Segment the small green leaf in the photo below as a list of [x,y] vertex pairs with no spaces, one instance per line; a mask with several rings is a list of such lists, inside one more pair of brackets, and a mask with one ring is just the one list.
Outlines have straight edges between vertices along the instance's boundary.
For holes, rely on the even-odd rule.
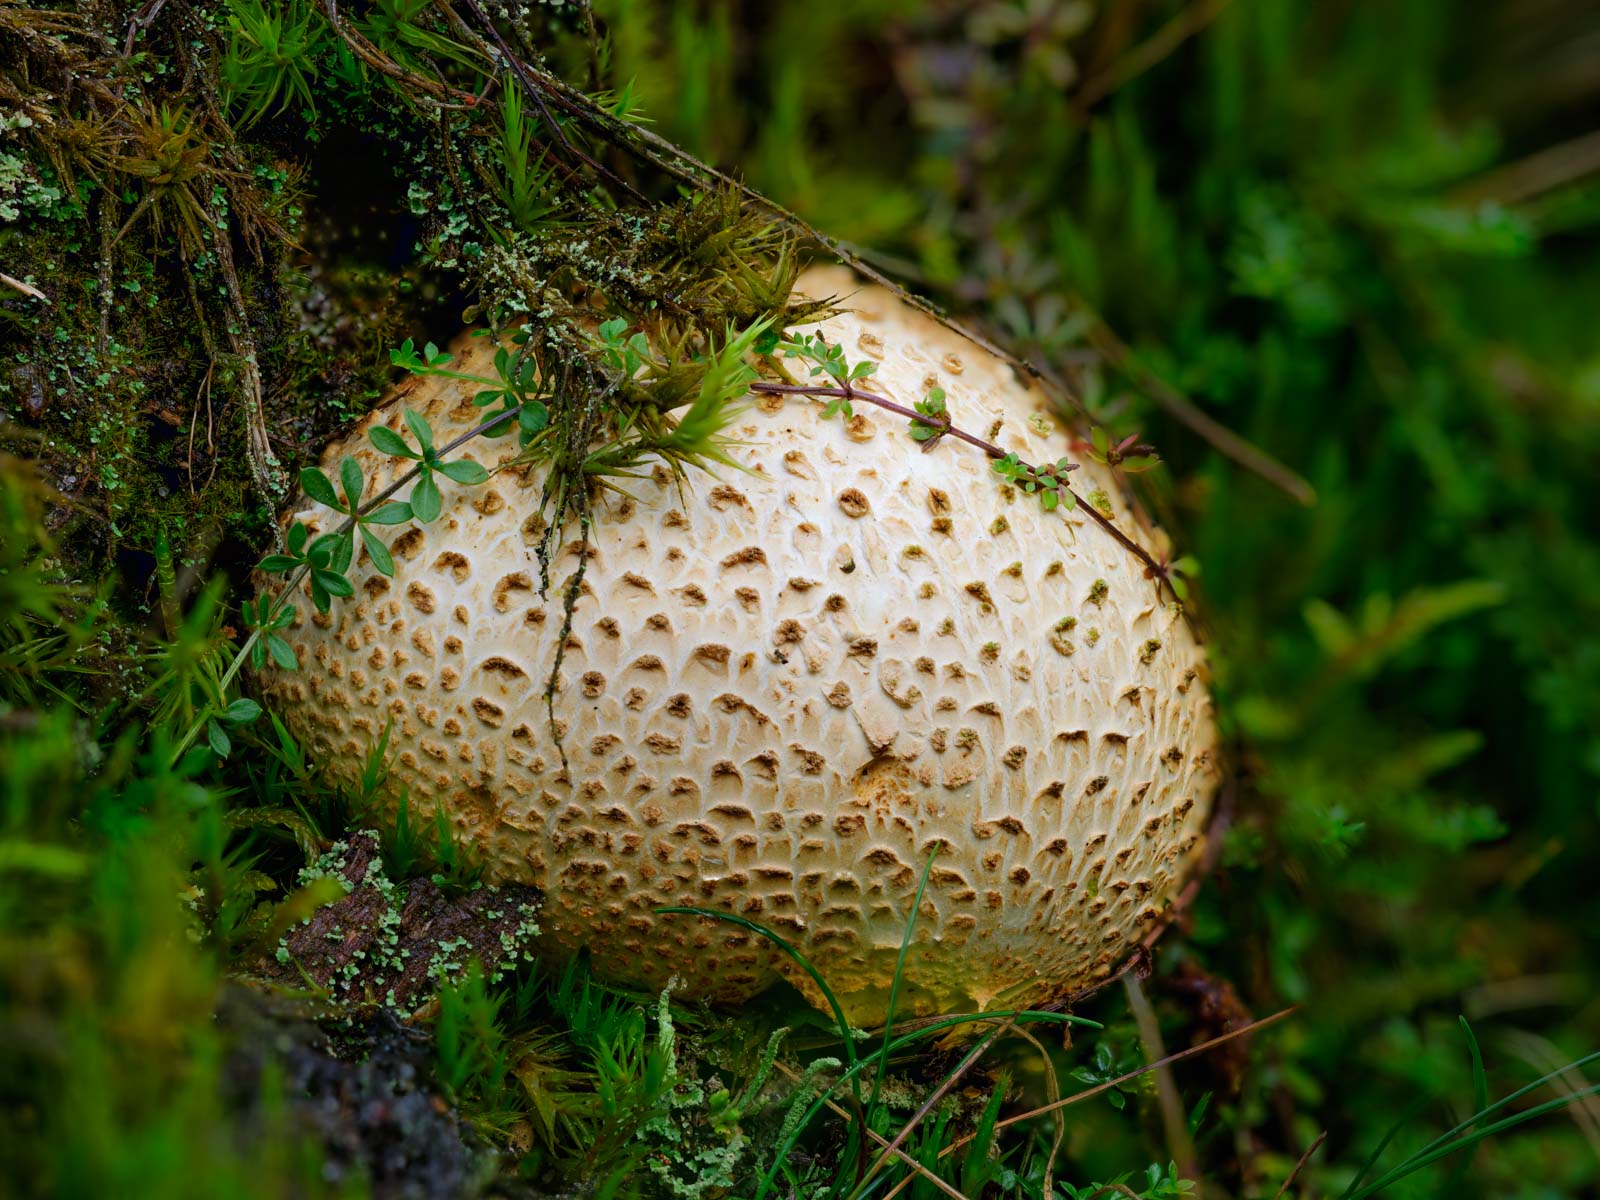
[[519,424],[523,432],[531,437],[547,428],[549,421],[549,409],[544,403],[536,400],[530,400],[524,403],[519,415]]
[[376,569],[385,576],[394,577],[394,563],[389,550],[379,538],[365,526],[361,526],[361,536],[365,547]]
[[402,457],[415,460],[420,457],[407,444],[399,434],[385,426],[380,425],[373,428],[369,433],[369,439],[380,452],[397,457]]
[[412,509],[409,503],[402,501],[388,501],[362,518],[365,523],[380,525],[393,525],[402,524],[413,519]]
[[425,455],[434,449],[433,433],[427,421],[420,414],[409,408],[403,411],[405,422],[412,432]]
[[464,485],[473,485],[486,483],[490,476],[486,469],[475,461],[468,459],[439,463],[438,471],[454,481]]
[[297,557],[275,554],[264,556],[259,565],[259,569],[268,573],[279,573],[288,572],[298,566],[300,561]]
[[341,487],[348,505],[348,511],[354,511],[358,506],[360,498],[365,488],[365,480],[359,463],[353,457],[345,456],[339,466]]
[[780,345],[781,333],[775,328],[769,327],[757,336],[752,346],[754,353],[765,356],[770,354]]
[[297,522],[292,525],[287,538],[288,548],[293,555],[300,555],[304,549],[310,531],[304,524]]
[[231,741],[221,726],[215,719],[207,720],[207,739],[210,746],[219,758],[227,758],[231,750]]
[[301,487],[310,498],[331,508],[339,509],[338,498],[332,483],[320,469],[312,467],[302,468],[300,475]]
[[410,504],[416,519],[425,524],[434,521],[442,512],[442,496],[430,470],[423,473],[411,493]]
[[353,594],[354,588],[351,582],[344,575],[331,570],[319,569],[313,569],[312,574],[313,582],[331,596],[340,597],[347,597]]
[[262,712],[261,706],[256,702],[247,698],[239,698],[230,703],[222,715],[222,719],[231,724],[247,724],[259,718]]
[[292,648],[286,640],[275,634],[268,634],[265,639],[267,650],[276,664],[281,668],[287,670],[293,670],[298,668],[298,661]]

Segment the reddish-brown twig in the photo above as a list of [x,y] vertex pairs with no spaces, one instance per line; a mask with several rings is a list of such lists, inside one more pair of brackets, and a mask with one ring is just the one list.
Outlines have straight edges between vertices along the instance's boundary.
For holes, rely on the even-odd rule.
[[[992,459],[1005,459],[1008,453],[993,443],[954,426],[948,416],[927,416],[886,398],[847,383],[840,385],[787,384],[761,380],[750,384],[751,391],[769,394],[789,394],[864,402],[939,430],[935,439],[949,436],[978,448]],[[1156,580],[1158,591],[1164,583],[1170,588],[1169,565],[1160,562],[1112,521],[1063,482],[1060,486],[1062,491],[1071,496],[1075,504],[1145,566],[1147,576]],[[1028,470],[1037,476],[1042,472],[1030,466]]]

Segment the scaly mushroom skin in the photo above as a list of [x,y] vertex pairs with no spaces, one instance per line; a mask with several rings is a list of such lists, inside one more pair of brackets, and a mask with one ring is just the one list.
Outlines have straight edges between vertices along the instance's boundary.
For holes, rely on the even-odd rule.
[[[403,785],[424,818],[440,804],[492,878],[542,887],[544,946],[557,955],[588,948],[598,975],[654,989],[680,976],[683,995],[741,1002],[783,975],[820,1000],[799,970],[768,943],[728,923],[653,913],[658,906],[692,904],[738,913],[783,934],[817,965],[857,1024],[881,1022],[919,873],[939,845],[908,960],[902,1012],[940,1012],[1055,1000],[1104,977],[1162,915],[1198,854],[1218,772],[1204,651],[1136,559],[1082,512],[1052,513],[1004,486],[981,451],[947,438],[924,454],[899,417],[859,404],[854,419],[824,419],[815,399],[761,396],[737,424],[735,458],[753,473],[694,479],[682,493],[663,469],[598,504],[590,558],[554,703],[571,775],[551,737],[544,693],[562,620],[561,589],[577,562],[575,534],[559,557],[548,598],[537,593],[541,470],[508,471],[475,488],[440,480],[446,507],[435,524],[388,529],[397,578],[376,574],[364,553],[350,573],[358,593],[321,617],[303,596],[291,638],[303,669],[262,673],[260,690],[338,781],[353,782],[369,747],[392,719],[390,803]],[[841,296],[851,311],[820,326],[854,360],[878,361],[870,388],[907,406],[942,385],[955,424],[1040,463],[1069,454],[1067,436],[1042,397],[986,352],[840,268],[804,275],[804,294]],[[354,454],[381,488],[410,465],[378,454],[366,436],[376,421],[403,432],[402,409],[422,411],[442,444],[483,419],[466,386],[432,378],[408,380],[322,462]],[[1157,553],[1157,540],[1106,469],[1078,455],[1077,492],[1105,491],[1119,527]],[[284,516],[326,531],[335,515],[302,495]],[[465,452],[491,468],[514,454],[510,441],[475,440]],[[455,346],[465,371],[487,371],[492,348],[480,339]]]

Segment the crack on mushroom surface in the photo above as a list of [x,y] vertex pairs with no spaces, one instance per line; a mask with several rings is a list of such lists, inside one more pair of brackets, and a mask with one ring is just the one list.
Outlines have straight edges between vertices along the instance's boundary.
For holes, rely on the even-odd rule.
[[[1162,601],[1139,560],[1079,514],[1052,513],[1001,488],[983,454],[950,440],[925,454],[909,437],[868,439],[802,397],[746,411],[731,457],[766,472],[678,487],[667,471],[629,481],[629,499],[601,501],[554,704],[569,760],[553,744],[544,695],[562,621],[545,619],[531,537],[543,472],[502,472],[487,490],[440,481],[445,511],[436,525],[383,530],[397,561],[392,590],[365,560],[351,572],[358,596],[290,630],[303,670],[262,672],[260,691],[338,781],[354,783],[369,747],[391,718],[389,811],[403,786],[421,812],[438,805],[493,879],[542,888],[542,949],[557,956],[588,949],[598,975],[652,989],[679,975],[687,995],[741,1003],[784,976],[819,1003],[812,983],[772,946],[729,923],[654,913],[662,905],[692,904],[753,917],[784,935],[817,965],[858,1025],[881,1022],[917,879],[932,848],[940,847],[908,958],[903,1012],[922,1014],[1056,1000],[1107,977],[1175,897],[1200,856],[1218,773],[1206,656],[1180,613]],[[812,268],[798,289],[873,309],[870,334],[849,310],[820,324],[829,341],[855,348],[871,337],[874,391],[908,402],[941,385],[958,426],[982,432],[1001,422],[1008,447],[1030,462],[1069,455],[1067,434],[1044,396],[983,350],[841,268]],[[443,444],[477,419],[456,382],[424,377],[325,451],[325,469],[353,452],[383,485],[404,467],[371,449],[367,431],[417,407]],[[1106,468],[1084,459],[1074,484],[1106,493],[1116,525],[1160,558],[1165,546]],[[487,369],[492,346],[464,338],[453,347],[466,373]],[[303,496],[283,516],[331,527],[334,515]],[[515,450],[480,438],[465,452],[492,468]],[[877,411],[878,433],[902,431]],[[983,534],[1002,515],[1004,536]]]

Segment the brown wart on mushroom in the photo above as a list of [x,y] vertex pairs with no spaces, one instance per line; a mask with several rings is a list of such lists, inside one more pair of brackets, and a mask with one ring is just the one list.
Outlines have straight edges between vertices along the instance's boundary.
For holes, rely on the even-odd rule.
[[[352,570],[357,595],[288,631],[304,670],[263,672],[260,688],[337,779],[353,783],[371,743],[392,720],[390,802],[408,788],[414,810],[440,806],[494,879],[543,889],[543,949],[562,956],[587,947],[601,976],[655,989],[679,975],[687,995],[737,1003],[785,976],[817,1000],[809,980],[770,945],[734,925],[654,910],[691,904],[743,915],[782,934],[821,970],[858,1024],[881,1022],[919,871],[938,846],[901,993],[907,1010],[925,1013],[1054,1000],[1104,978],[1161,917],[1199,854],[1216,780],[1215,732],[1202,648],[1132,554],[1082,513],[1007,505],[1004,537],[929,536],[929,516],[987,530],[1005,503],[985,455],[948,438],[931,452],[858,437],[807,397],[751,407],[735,427],[739,504],[712,486],[680,488],[667,471],[629,481],[629,498],[598,502],[586,572],[554,691],[555,745],[544,693],[563,628],[526,581],[538,573],[523,529],[542,495],[539,470],[501,474],[492,486],[503,503],[483,504],[481,490],[443,482],[444,514],[426,529],[388,529],[398,574],[392,589],[363,589],[364,560]],[[1002,363],[881,289],[829,267],[802,276],[806,295],[850,295],[854,309],[817,325],[834,345],[874,345],[874,391],[909,405],[939,378],[965,428],[1000,427],[1026,461],[1053,461],[1068,443],[1046,400]],[[462,384],[432,377],[410,383],[323,457],[328,465],[351,453],[380,474],[397,470],[367,444],[367,428],[415,407],[445,442],[479,419]],[[1157,553],[1109,469],[1083,461],[1074,486],[1102,490],[1117,528]],[[1093,607],[1092,654],[1074,653],[1062,604],[1085,595]],[[480,339],[455,346],[466,374],[493,352]],[[330,524],[331,514],[302,496],[285,517]],[[516,451],[481,442],[474,452],[491,467]],[[807,469],[775,471],[780,459],[799,450]]]

